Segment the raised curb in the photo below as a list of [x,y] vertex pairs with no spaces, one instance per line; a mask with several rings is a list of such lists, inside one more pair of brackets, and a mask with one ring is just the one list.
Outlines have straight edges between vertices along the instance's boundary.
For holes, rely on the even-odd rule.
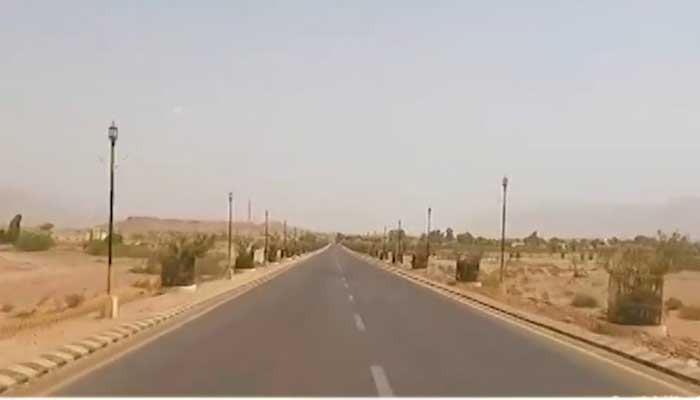
[[28,362],[19,363],[0,370],[0,394],[18,385],[27,383],[36,378],[95,352],[175,317],[192,308],[202,303],[233,294],[242,294],[270,280],[310,257],[324,250],[328,246],[300,257],[289,260],[289,264],[246,283],[215,294],[210,297],[199,299],[187,304],[177,306],[165,312],[159,312],[135,322],[123,324],[60,347]]
[[350,253],[375,265],[380,268],[420,285],[427,286],[434,291],[446,296],[469,304],[478,309],[485,309],[521,322],[527,323],[606,351],[654,369],[689,383],[700,385],[700,368],[691,366],[679,359],[663,355],[642,347],[632,345],[626,341],[588,332],[578,334],[555,326],[556,322],[545,317],[527,314],[512,307],[502,304],[483,295],[465,293],[449,286],[432,280],[412,275],[403,269],[365,255],[347,249]]

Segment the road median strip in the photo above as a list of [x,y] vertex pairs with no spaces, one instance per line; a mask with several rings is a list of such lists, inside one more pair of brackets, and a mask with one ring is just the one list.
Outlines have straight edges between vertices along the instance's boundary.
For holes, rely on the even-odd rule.
[[29,362],[19,363],[0,369],[0,395],[19,385],[27,383],[40,376],[65,366],[72,362],[84,358],[93,353],[160,324],[177,316],[201,304],[226,299],[232,299],[270,280],[325,249],[324,248],[291,260],[285,265],[276,264],[276,268],[260,276],[240,285],[215,292],[209,297],[200,298],[183,305],[176,306],[166,312],[159,312],[141,320],[111,328],[99,333],[62,346],[39,357]]
[[444,284],[406,272],[403,268],[399,268],[368,256],[346,249],[353,255],[386,271],[441,294],[478,309],[488,311],[519,322],[524,322],[550,332],[564,336],[646,366],[674,377],[680,380],[700,386],[700,367],[692,366],[681,360],[663,355],[647,349],[632,345],[626,341],[583,331],[579,332],[573,332],[560,326],[564,324],[548,318],[518,310],[482,295],[474,293],[466,293]]

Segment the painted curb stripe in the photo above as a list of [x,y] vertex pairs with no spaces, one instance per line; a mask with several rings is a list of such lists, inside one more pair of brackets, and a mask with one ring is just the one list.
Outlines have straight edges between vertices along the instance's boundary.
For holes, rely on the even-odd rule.
[[22,365],[17,364],[7,367],[7,369],[18,374],[22,374],[30,378],[39,375],[39,372],[33,369]]
[[106,332],[113,332],[116,334],[120,335],[122,338],[130,336],[132,333],[131,331],[122,327],[116,327],[118,328],[114,328]]
[[109,342],[115,342],[123,338],[122,334],[106,331],[107,332],[103,332],[98,336],[97,337],[109,340]]
[[5,387],[9,387],[13,386],[19,382],[15,380],[12,376],[6,375],[0,371],[0,385],[4,385]]
[[87,346],[93,351],[94,351],[106,346],[106,344],[101,342],[90,339],[84,339],[77,342],[76,343],[80,345]]
[[38,375],[42,375],[48,372],[49,368],[46,367],[36,363],[37,362],[31,361],[29,362],[25,362],[17,364],[17,365],[21,367],[25,367],[34,371]]
[[[48,360],[58,365],[59,366],[65,365],[68,361],[70,361],[52,354],[44,354],[40,357],[43,359]],[[69,360],[72,361],[72,358]]]
[[91,338],[88,339],[95,342],[102,343],[104,347],[105,346],[112,342],[114,340],[112,338],[102,335],[97,335],[89,337]]
[[77,346],[73,344],[71,344],[63,346],[62,350],[72,353],[78,357],[82,357],[82,356],[90,353],[90,351],[81,346]]
[[76,358],[74,354],[69,353],[64,350],[65,351],[53,351],[44,355],[45,356],[49,356],[54,357],[65,360],[67,362],[73,361]]
[[41,357],[35,359],[30,361],[29,363],[36,364],[42,367],[43,368],[50,369],[54,368],[58,366],[58,363],[54,362],[54,361]]

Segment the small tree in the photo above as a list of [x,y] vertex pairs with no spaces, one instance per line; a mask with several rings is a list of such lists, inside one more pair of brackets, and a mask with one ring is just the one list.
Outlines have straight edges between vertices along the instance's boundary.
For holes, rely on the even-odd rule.
[[194,284],[196,275],[195,266],[196,259],[205,255],[214,245],[215,237],[206,235],[197,235],[193,237],[183,236],[174,238],[166,245],[161,254],[161,281],[163,286],[185,286]]
[[14,243],[15,248],[21,251],[43,251],[47,250],[53,246],[54,242],[52,238],[49,234],[28,232],[29,231],[22,231],[18,238]]
[[656,239],[652,239],[639,235],[636,239],[634,244],[622,246],[607,257],[605,267],[610,275],[608,303],[608,319],[612,322],[627,324],[659,324],[663,313],[662,304],[664,277],[666,273],[684,263],[692,256],[692,249],[687,238],[677,233],[668,236],[659,231]]
[[445,240],[448,242],[451,242],[455,240],[454,232],[452,228],[451,227],[447,227],[449,228],[446,228],[445,236]]

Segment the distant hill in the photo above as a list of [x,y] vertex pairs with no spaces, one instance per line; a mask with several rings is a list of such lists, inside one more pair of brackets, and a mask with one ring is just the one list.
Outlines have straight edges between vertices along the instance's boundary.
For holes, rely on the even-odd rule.
[[[648,204],[558,203],[519,207],[514,199],[509,213],[508,224],[511,237],[524,237],[536,229],[544,237],[558,236],[563,237],[612,237],[629,238],[639,234],[654,235],[658,229],[668,232],[678,231],[684,234],[688,234],[695,240],[700,240],[700,198],[675,198],[664,203]],[[494,236],[500,220],[498,210],[494,209],[489,217],[481,213],[473,218],[471,226],[476,231],[481,231]]]
[[[222,234],[227,232],[228,226],[228,221],[210,221],[194,220],[172,219],[163,219],[154,217],[138,216],[132,216],[115,223],[115,229],[123,235],[144,234],[155,232],[205,233],[208,234]],[[264,223],[235,222],[232,227],[237,233],[244,234],[260,234],[264,233]],[[272,233],[283,233],[283,223],[276,221],[270,221],[269,230]],[[288,226],[288,234],[292,234],[294,227]],[[100,225],[101,227],[106,228],[106,225]]]

